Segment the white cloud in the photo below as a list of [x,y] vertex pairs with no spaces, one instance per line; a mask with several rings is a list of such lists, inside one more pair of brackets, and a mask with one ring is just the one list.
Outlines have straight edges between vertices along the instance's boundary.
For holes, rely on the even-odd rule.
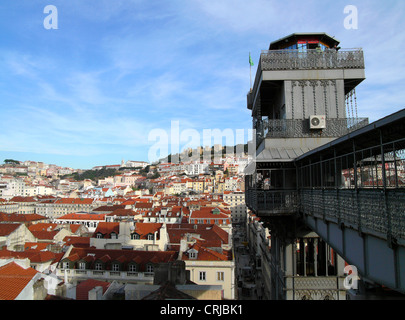
[[[249,89],[248,51],[256,61],[251,73],[253,82],[260,50],[267,49],[270,42],[294,32],[325,32],[341,40],[341,47],[363,47],[366,61],[366,79],[357,89],[359,113],[374,120],[397,110],[405,97],[403,91],[405,61],[402,46],[405,41],[405,1],[391,1],[385,5],[378,1],[351,1],[359,9],[359,30],[346,30],[343,25],[345,1],[326,2],[318,0],[302,1],[251,0],[191,1],[97,0],[60,2],[55,4],[59,10],[59,30],[55,32],[47,31],[41,26],[41,9],[37,18],[31,9],[37,6],[28,1],[21,0],[25,5],[9,3],[4,10],[18,9],[22,16],[15,16],[14,28],[6,28],[10,20],[0,22],[0,35],[4,44],[0,46],[0,59],[3,72],[0,76],[0,90],[3,94],[0,123],[4,134],[0,136],[1,150],[12,150],[55,153],[68,155],[89,154],[124,153],[131,149],[148,151],[147,135],[152,128],[170,129],[170,120],[179,120],[183,129],[226,128],[251,129],[251,116],[246,107],[246,94]],[[26,28],[37,20],[39,27]]]

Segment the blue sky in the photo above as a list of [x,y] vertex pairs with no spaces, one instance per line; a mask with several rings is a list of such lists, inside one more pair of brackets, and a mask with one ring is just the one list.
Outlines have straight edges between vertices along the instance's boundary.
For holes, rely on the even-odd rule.
[[[342,48],[363,47],[366,61],[366,80],[357,88],[358,114],[373,121],[404,108],[405,56],[403,46],[405,42],[405,1],[363,1],[221,0],[45,0],[2,0],[0,6],[0,162],[7,158],[38,161],[85,169],[96,165],[117,164],[122,160],[148,160],[148,151],[154,143],[147,138],[152,129],[161,129],[170,133],[171,121],[179,121],[180,130],[194,129],[202,133],[203,129],[245,129],[251,129],[251,115],[246,106],[246,97],[250,84],[248,59],[250,51],[255,64],[251,71],[253,79],[261,50],[268,48],[270,42],[295,32],[326,32],[340,40]],[[358,29],[344,28],[344,7],[353,4],[358,10]],[[54,5],[58,11],[58,30],[45,29],[43,23],[48,14],[44,13],[46,5]]]

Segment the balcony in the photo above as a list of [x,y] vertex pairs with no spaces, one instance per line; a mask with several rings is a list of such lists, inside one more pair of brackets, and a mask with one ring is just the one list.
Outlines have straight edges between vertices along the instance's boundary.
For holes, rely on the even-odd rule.
[[321,53],[314,49],[312,50],[307,50],[302,52],[298,50],[263,50],[261,54],[261,71],[286,70],[301,70],[324,69],[364,69],[364,57],[362,49],[347,49],[339,51],[331,50],[326,50]]
[[356,119],[352,118],[344,118],[340,119],[326,119],[326,128],[321,130],[310,130],[309,121],[308,119],[280,119],[282,120],[265,119],[262,121],[263,129],[263,136],[270,138],[296,138],[319,137],[340,137],[368,125],[368,118],[360,118]]
[[276,216],[289,215],[297,212],[299,208],[299,203],[298,194],[296,190],[276,190],[278,191],[270,190],[248,189],[245,194],[246,198],[246,203],[248,207],[254,209],[258,214],[265,216]]
[[287,285],[286,290],[287,297],[292,300],[344,300],[346,293],[345,289],[343,285],[344,277],[335,276],[319,277],[309,277],[291,276],[287,276],[285,280]]
[[263,71],[283,71],[306,70],[315,70],[364,69],[365,67],[363,50],[359,48],[354,49],[347,49],[336,51],[332,50],[328,50],[321,52],[311,49],[305,51],[293,50],[262,50],[257,69],[253,87],[247,95],[247,104],[249,109],[252,109],[255,102],[255,97],[261,81]]
[[268,138],[335,138],[343,136],[356,130],[364,127],[369,124],[368,118],[343,118],[339,119],[326,119],[326,128],[321,130],[311,130],[310,128],[308,119],[264,119],[257,123],[256,132],[256,145],[259,146],[263,139]]
[[113,281],[113,280],[125,282],[148,283],[153,283],[154,276],[154,272],[138,272],[122,271],[100,270],[74,269],[56,269],[56,275],[61,278],[65,277],[66,272],[67,277],[71,279],[84,280],[89,279],[93,279],[109,281]]

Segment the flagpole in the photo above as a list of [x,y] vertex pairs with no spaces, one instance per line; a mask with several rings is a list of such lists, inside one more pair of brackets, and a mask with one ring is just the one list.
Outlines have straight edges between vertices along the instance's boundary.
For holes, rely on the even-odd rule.
[[[249,60],[250,70],[250,92],[252,92],[252,86],[251,71],[251,64]],[[250,57],[250,51],[249,53],[249,59]]]

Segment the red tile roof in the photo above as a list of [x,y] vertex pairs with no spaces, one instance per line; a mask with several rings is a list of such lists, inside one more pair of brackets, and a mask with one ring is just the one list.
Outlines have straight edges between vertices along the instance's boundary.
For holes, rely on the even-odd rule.
[[7,236],[11,234],[13,232],[18,228],[21,226],[19,224],[11,223],[7,224],[3,223],[1,224],[0,225],[0,236]]
[[93,203],[93,199],[91,198],[62,198],[55,201],[55,204],[74,204],[89,205]]
[[112,212],[117,209],[124,209],[125,207],[125,205],[109,205],[111,206],[106,205],[105,206],[101,206],[94,209],[92,210],[95,212]]
[[145,202],[137,202],[135,206],[136,209],[151,209],[153,207],[153,203],[149,202],[143,203]]
[[36,202],[37,200],[33,197],[26,197],[20,196],[16,196],[12,198],[8,201],[13,202]]
[[158,231],[159,231],[163,224],[161,223],[144,223],[140,222],[135,224],[135,228],[134,232],[138,234],[140,237],[140,239],[147,239],[148,234],[153,234]]
[[169,237],[169,241],[171,245],[176,244],[180,244],[180,240],[184,238],[187,234],[191,235],[194,234],[198,234],[205,247],[215,247],[220,248],[224,245],[228,244],[229,236],[227,232],[218,226],[214,224],[206,225],[208,224],[193,224],[184,223],[180,224],[167,224],[167,229]]
[[198,210],[193,211],[190,215],[190,219],[229,219],[230,217],[230,212],[221,208],[211,207],[202,207]]
[[100,222],[97,227],[94,233],[93,234],[93,238],[96,238],[98,233],[101,233],[105,239],[110,239],[111,237],[111,233],[115,233],[117,236],[119,233],[119,222]]
[[60,225],[53,223],[38,223],[36,224],[31,225],[27,228],[32,232],[33,231],[52,231],[60,228]]
[[90,247],[90,237],[81,237],[73,236],[69,236],[67,237],[66,237],[62,240],[64,241],[66,246],[72,245],[75,247],[79,247],[86,248]]
[[25,250],[24,248],[25,251],[29,250],[38,251],[47,250],[48,245],[51,245],[55,243],[51,242],[26,242],[24,246]]
[[146,271],[146,265],[149,263],[164,263],[176,260],[178,255],[178,253],[174,251],[150,251],[128,250],[112,250],[88,248],[73,248],[70,253],[70,255],[65,258],[77,263],[79,260],[88,259],[93,263],[98,260],[103,259],[106,263],[106,269],[110,270],[111,266],[110,264],[114,261],[121,260],[125,269],[125,265],[131,262],[136,262],[139,266],[139,271],[142,272]]
[[218,252],[202,246],[197,242],[197,243],[192,246],[192,248],[198,251],[197,258],[195,259],[191,259],[189,258],[187,253],[183,254],[182,259],[183,260],[192,260],[213,261],[223,261],[232,260],[232,256],[229,252],[224,250],[223,253]]
[[111,216],[133,216],[137,215],[137,213],[131,209],[127,209],[121,208],[119,209],[117,209],[106,215]]
[[14,213],[8,214],[0,212],[0,222],[15,222],[22,223],[36,221],[42,220],[46,220],[49,219],[44,216],[37,214],[18,214]]
[[88,292],[94,288],[100,286],[103,288],[103,294],[105,293],[108,288],[111,284],[112,283],[92,279],[88,279],[79,283],[76,287],[76,300],[88,300]]
[[59,220],[93,220],[104,221],[105,219],[105,214],[94,214],[70,213],[56,219]]
[[21,267],[17,264],[13,262],[8,264],[0,267],[0,300],[14,300],[28,284],[38,272],[32,268],[25,269]]
[[28,250],[20,252],[12,251],[11,251],[4,249],[0,250],[0,257],[3,258],[10,258],[12,257],[18,259],[29,259],[31,263],[42,263],[52,261],[52,263],[58,262],[62,257],[63,257],[64,253],[54,253],[50,251],[41,251],[33,249],[31,248],[35,247],[31,245]]

